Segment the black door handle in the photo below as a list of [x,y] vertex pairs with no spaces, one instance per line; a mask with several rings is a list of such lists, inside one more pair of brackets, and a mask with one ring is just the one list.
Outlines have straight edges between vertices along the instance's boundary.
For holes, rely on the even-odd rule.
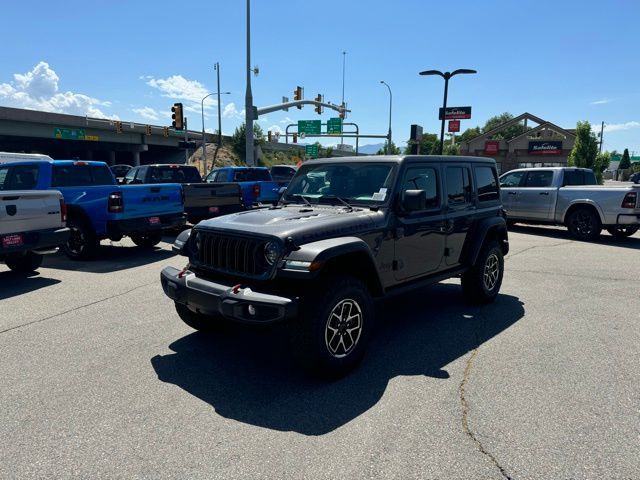
[[539,195],[543,195],[548,196],[549,194],[549,192],[539,192]]
[[508,194],[511,195],[517,195],[517,192],[509,191]]

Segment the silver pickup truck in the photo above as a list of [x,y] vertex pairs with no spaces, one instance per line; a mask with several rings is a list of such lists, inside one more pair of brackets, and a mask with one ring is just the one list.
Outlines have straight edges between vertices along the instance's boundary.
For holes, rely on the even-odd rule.
[[568,167],[551,167],[547,168],[531,168],[512,170],[500,176],[502,202],[508,217],[508,225],[518,222],[527,223],[565,225],[574,238],[582,240],[592,240],[598,237],[603,228],[616,237],[627,237],[637,232],[640,227],[640,185],[613,187],[599,186],[592,170]]

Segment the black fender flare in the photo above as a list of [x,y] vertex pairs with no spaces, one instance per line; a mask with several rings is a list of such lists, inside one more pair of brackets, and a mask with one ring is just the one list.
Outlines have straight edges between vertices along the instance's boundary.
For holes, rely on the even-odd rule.
[[306,273],[305,278],[315,278],[329,267],[340,267],[339,263],[331,264],[335,261],[344,260],[350,267],[348,273],[360,277],[369,287],[374,295],[382,295],[383,287],[375,261],[370,248],[360,237],[339,237],[321,240],[302,245],[298,249],[291,252],[286,256],[285,260],[308,262],[319,266],[315,269]]
[[505,256],[509,250],[508,234],[506,222],[504,218],[496,216],[480,220],[476,228],[470,233],[470,237],[467,241],[465,247],[462,257],[462,264],[471,266],[474,265],[482,248],[484,243],[487,238],[495,238],[498,242]]

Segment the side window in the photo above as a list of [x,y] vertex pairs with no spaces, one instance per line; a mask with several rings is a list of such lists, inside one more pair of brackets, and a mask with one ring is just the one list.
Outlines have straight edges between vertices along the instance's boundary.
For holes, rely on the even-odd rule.
[[149,167],[141,167],[137,170],[136,174],[135,179],[140,181],[138,182],[142,183],[146,183],[147,171],[148,173]]
[[5,186],[9,170],[8,167],[3,167],[5,168],[0,168],[0,190],[9,190]]
[[110,170],[107,166],[98,166],[96,165],[91,167],[93,176],[94,185],[114,185],[114,178]]
[[7,167],[0,169],[0,190],[31,190],[36,187],[39,169],[37,166],[31,166],[25,165],[21,166]]
[[526,172],[520,171],[521,172],[516,172],[505,174],[500,180],[500,186],[508,188],[515,188],[520,186],[522,178],[523,178]]
[[471,203],[472,197],[470,175],[469,169],[464,167],[447,167],[446,172],[447,195],[448,205],[462,205]]
[[476,181],[478,193],[478,202],[485,202],[494,201],[499,199],[499,192],[497,179],[495,169],[489,167],[480,166],[475,168]]
[[125,178],[124,183],[127,184],[131,184],[136,175],[137,169],[133,168],[128,171],[124,178]]
[[59,187],[90,186],[93,184],[90,166],[68,165],[58,165],[53,167],[52,187]]
[[535,188],[550,187],[552,183],[553,175],[553,171],[529,171],[523,186],[530,188]]
[[424,190],[426,195],[426,204],[427,208],[435,208],[440,205],[438,188],[437,173],[434,167],[412,167],[407,170],[402,188],[402,192],[409,190]]

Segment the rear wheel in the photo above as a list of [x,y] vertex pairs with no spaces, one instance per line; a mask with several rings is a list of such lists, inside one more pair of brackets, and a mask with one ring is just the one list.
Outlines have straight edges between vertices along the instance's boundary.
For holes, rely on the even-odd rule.
[[631,236],[637,232],[640,228],[639,226],[619,226],[615,227],[608,227],[607,230],[611,235],[617,238],[623,238]]
[[374,327],[374,312],[372,298],[366,286],[358,279],[348,276],[339,276],[331,278],[319,285],[305,298],[301,314],[292,326],[292,349],[303,367],[312,374],[324,378],[336,378],[344,375],[356,366],[363,357]]
[[43,260],[43,256],[31,251],[21,254],[12,254],[6,257],[6,265],[13,271],[23,273],[29,273],[37,270],[41,265]]
[[61,248],[69,258],[75,260],[86,260],[92,258],[96,254],[99,243],[91,227],[85,222],[79,219],[71,218],[67,221],[67,225],[70,230],[70,235],[68,240]]
[[599,236],[602,229],[602,225],[596,212],[590,208],[577,208],[567,217],[567,227],[571,235],[576,239],[586,241],[594,240]]
[[176,311],[184,323],[196,330],[206,332],[216,332],[226,331],[231,326],[231,322],[220,315],[206,315],[195,312],[191,310],[186,306],[180,303],[174,302]]
[[504,263],[503,254],[497,242],[491,241],[484,245],[480,253],[474,266],[462,275],[461,281],[464,298],[471,303],[478,304],[486,304],[492,302],[498,295],[502,282],[504,270]]
[[131,235],[132,240],[138,247],[145,248],[152,248],[158,244],[162,239],[162,232],[149,232],[149,233],[137,235]]

